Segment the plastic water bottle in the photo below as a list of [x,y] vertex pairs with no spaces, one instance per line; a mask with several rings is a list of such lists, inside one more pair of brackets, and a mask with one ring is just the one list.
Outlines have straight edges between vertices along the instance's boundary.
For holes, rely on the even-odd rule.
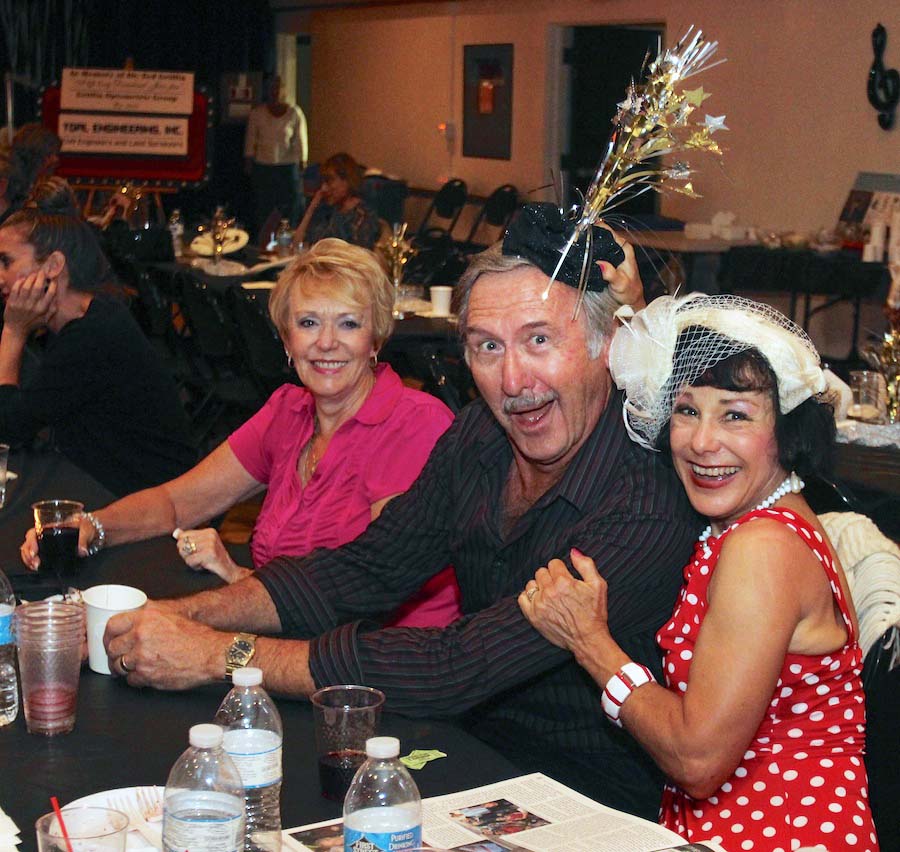
[[10,724],[16,719],[19,706],[17,676],[15,664],[15,646],[12,633],[13,615],[16,603],[13,589],[6,575],[0,569],[0,727]]
[[224,732],[220,726],[212,724],[201,724],[190,727],[190,746],[176,762],[168,777],[164,797],[162,845],[167,852],[239,852],[243,849],[244,823],[243,789],[237,768],[222,746]]
[[246,819],[244,846],[246,852],[276,852],[281,849],[280,797],[282,777],[282,752],[283,730],[279,713],[274,703],[262,687],[262,671],[258,668],[246,667],[235,670],[232,676],[233,688],[224,699],[215,717],[215,722],[224,728],[224,748],[237,767],[243,783]]
[[174,254],[176,258],[181,257],[183,253],[183,245],[184,223],[179,209],[174,209],[168,221],[168,229],[171,235]]
[[361,849],[383,852],[417,849],[421,846],[422,809],[419,792],[407,769],[399,760],[399,739],[392,737],[375,737],[366,741],[367,759],[355,774],[345,799],[343,811],[344,829],[344,852],[357,852]]
[[276,235],[276,252],[277,256],[282,258],[289,257],[292,253],[293,233],[288,219],[281,219]]

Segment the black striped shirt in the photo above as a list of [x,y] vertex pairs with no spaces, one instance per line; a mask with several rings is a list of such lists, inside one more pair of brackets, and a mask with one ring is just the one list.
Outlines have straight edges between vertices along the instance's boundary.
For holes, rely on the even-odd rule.
[[[599,689],[567,653],[544,640],[521,615],[515,598],[538,567],[576,547],[593,558],[609,584],[609,624],[613,635],[628,655],[660,672],[654,632],[670,616],[686,562],[700,526],[675,475],[659,456],[642,450],[629,440],[622,424],[621,397],[614,395],[593,431],[559,481],[502,537],[503,489],[513,457],[508,437],[481,400],[468,406],[439,441],[419,478],[409,491],[393,500],[375,523],[354,541],[334,551],[317,551],[303,559],[277,558],[256,573],[274,599],[285,635],[311,637],[310,668],[316,684],[361,683],[384,690],[391,710],[411,715],[442,716],[466,713],[473,730],[514,757],[518,739],[525,752],[589,757],[598,772],[615,784],[636,787],[623,801],[590,783],[575,784],[608,802],[655,816],[640,798],[659,781],[627,736],[605,723],[599,705]],[[379,628],[365,617],[391,611],[448,562],[456,567],[465,616],[447,629]],[[636,774],[632,771],[635,760],[644,767]]]

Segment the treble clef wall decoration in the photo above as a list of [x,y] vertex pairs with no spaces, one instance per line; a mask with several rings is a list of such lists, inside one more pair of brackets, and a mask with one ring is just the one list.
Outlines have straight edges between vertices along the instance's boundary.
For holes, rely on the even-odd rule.
[[869,72],[867,88],[868,99],[871,104],[878,112],[878,123],[885,130],[890,130],[894,122],[894,115],[900,96],[900,73],[895,69],[886,70],[883,59],[887,38],[886,29],[879,23],[872,33],[872,44],[875,57]]

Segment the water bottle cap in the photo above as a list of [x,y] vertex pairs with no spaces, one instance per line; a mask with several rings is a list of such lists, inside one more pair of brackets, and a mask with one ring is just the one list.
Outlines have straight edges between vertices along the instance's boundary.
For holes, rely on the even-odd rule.
[[213,748],[221,745],[223,740],[223,730],[219,725],[208,723],[191,726],[189,733],[189,741],[191,746],[199,748]]
[[400,745],[399,739],[395,737],[376,737],[366,740],[366,753],[368,757],[379,759],[385,759],[394,758],[399,755]]
[[244,667],[236,669],[232,674],[232,682],[235,686],[244,687],[256,686],[261,684],[263,679],[263,674],[261,669],[256,667]]

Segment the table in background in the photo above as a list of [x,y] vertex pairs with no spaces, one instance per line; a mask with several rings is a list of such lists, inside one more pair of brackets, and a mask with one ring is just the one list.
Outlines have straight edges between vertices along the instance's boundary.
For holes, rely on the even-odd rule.
[[[855,357],[858,344],[861,302],[864,298],[885,301],[889,279],[888,271],[883,264],[862,263],[857,255],[839,252],[825,254],[799,249],[771,249],[761,246],[733,247],[723,257],[719,272],[719,284],[722,292],[763,291],[784,293],[790,296],[790,317],[808,331],[811,317],[842,302],[851,302],[853,309],[853,329],[848,360]],[[824,304],[812,307],[812,296],[825,296]],[[797,316],[798,302],[803,298],[802,318]]]
[[[665,256],[675,256],[684,273],[684,291],[706,290],[696,279],[698,261],[705,257],[713,258],[717,268],[721,257],[735,246],[748,245],[749,241],[729,241],[718,238],[694,239],[687,238],[682,230],[669,231],[639,230],[635,229],[618,234],[638,249],[643,249],[643,253],[658,275],[658,261]],[[641,274],[649,282],[651,277]],[[641,252],[638,251],[639,264]]]

